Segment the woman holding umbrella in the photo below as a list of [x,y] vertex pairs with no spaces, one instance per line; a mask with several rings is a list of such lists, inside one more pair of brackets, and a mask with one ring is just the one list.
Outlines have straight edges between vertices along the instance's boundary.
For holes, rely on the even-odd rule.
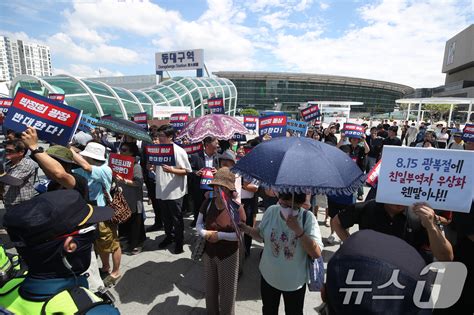
[[304,300],[306,288],[308,255],[313,258],[317,258],[321,256],[323,245],[319,227],[314,214],[301,208],[306,198],[306,194],[279,193],[279,204],[269,207],[266,211],[258,228],[254,228],[241,223],[241,229],[253,238],[264,242],[264,248],[259,267],[261,274],[261,294],[263,306],[263,314],[278,314],[280,296],[283,295],[286,314],[303,314]]
[[206,279],[206,306],[208,314],[235,314],[235,300],[236,296],[239,266],[239,243],[241,240],[237,225],[241,222],[245,222],[246,218],[244,208],[232,201],[232,197],[235,190],[235,175],[226,167],[222,167],[216,173],[213,179],[209,185],[213,187],[213,197],[204,201],[201,207],[196,226],[198,232],[206,241],[203,257]]

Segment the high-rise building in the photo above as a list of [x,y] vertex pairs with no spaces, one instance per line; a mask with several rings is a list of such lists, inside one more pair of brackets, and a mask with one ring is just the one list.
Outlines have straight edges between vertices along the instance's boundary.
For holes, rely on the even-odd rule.
[[20,74],[24,74],[38,76],[51,76],[52,74],[51,59],[50,50],[48,46],[16,39],[4,36],[0,36],[0,81],[9,81]]

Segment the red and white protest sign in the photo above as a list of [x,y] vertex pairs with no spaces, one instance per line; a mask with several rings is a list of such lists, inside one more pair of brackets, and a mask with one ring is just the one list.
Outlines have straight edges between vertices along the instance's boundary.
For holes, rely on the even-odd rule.
[[462,212],[470,212],[474,191],[474,155],[471,151],[453,150],[432,150],[424,148],[419,148],[392,146],[384,146],[381,161],[376,200],[377,202],[409,206],[417,202],[426,202],[434,209]]
[[186,152],[189,155],[199,152],[203,150],[203,146],[202,143],[196,143],[194,144],[184,144],[180,145]]
[[65,98],[65,94],[53,93],[51,93],[47,96],[51,99],[57,101],[61,103],[64,103]]
[[214,175],[212,171],[212,168],[204,168],[202,172],[200,183],[200,188],[204,190],[213,190],[213,188],[208,184],[213,180],[214,176]]
[[174,144],[157,144],[155,145],[148,145],[145,147],[145,151],[147,158],[148,162],[153,165],[165,165],[174,166],[176,165],[174,153]]
[[316,104],[314,105],[312,105],[302,110],[301,111],[301,115],[306,123],[314,120],[321,116],[320,110],[318,105]]
[[259,135],[263,136],[268,133],[273,139],[275,137],[286,136],[287,116],[283,115],[279,115],[277,116],[268,116],[260,117],[259,122]]
[[380,159],[370,171],[367,177],[366,183],[371,186],[374,187],[378,186],[377,185],[380,169],[381,160]]
[[349,138],[363,138],[363,136],[365,133],[364,127],[360,125],[356,124],[348,123],[344,123],[343,130],[342,130],[345,136]]
[[466,124],[463,130],[463,132],[462,139],[467,142],[474,142],[474,124]]
[[40,139],[64,146],[68,144],[75,132],[79,123],[81,117],[82,111],[34,93],[24,89],[18,89],[12,104],[5,118],[4,126],[15,131],[20,132],[24,131],[29,126],[34,127],[36,130]]
[[255,130],[257,126],[259,119],[259,117],[255,116],[244,116],[244,125],[247,129],[251,130]]
[[145,112],[141,113],[134,114],[132,118],[133,122],[134,122],[139,125],[146,130],[148,129],[147,118],[147,113]]
[[[12,98],[0,98],[0,110],[3,114],[5,116],[8,112],[8,111],[12,104],[13,100]],[[4,119],[4,117],[0,117],[0,124],[2,124]]]
[[175,113],[170,116],[170,123],[174,129],[179,130],[183,129],[187,122],[188,122],[189,116],[187,113]]
[[223,114],[225,113],[224,108],[224,99],[222,98],[211,98],[207,100],[208,107],[211,114]]
[[135,158],[131,156],[120,155],[122,154],[111,153],[109,157],[109,165],[112,170],[114,178],[118,175],[125,179],[129,180],[133,180],[133,171]]

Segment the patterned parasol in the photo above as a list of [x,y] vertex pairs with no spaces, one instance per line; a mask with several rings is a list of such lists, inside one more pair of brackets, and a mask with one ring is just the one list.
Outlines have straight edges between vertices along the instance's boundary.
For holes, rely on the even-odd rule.
[[189,141],[193,143],[202,141],[205,138],[209,136],[216,137],[220,140],[229,140],[236,134],[247,134],[248,131],[239,120],[231,116],[220,114],[212,114],[204,116],[195,119],[186,125],[182,130],[176,139],[180,139],[186,137]]

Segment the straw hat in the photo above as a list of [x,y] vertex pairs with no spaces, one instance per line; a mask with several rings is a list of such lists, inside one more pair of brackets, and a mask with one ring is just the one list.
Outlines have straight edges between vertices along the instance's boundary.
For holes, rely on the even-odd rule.
[[235,174],[231,172],[229,168],[225,167],[221,167],[214,175],[214,179],[209,183],[210,186],[217,185],[225,187],[232,191],[236,191],[235,184]]

